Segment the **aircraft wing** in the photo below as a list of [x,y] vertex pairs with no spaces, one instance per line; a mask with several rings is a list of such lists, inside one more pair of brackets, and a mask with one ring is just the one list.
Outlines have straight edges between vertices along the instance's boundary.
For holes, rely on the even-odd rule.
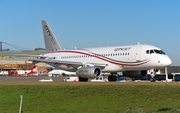
[[38,63],[39,62],[47,63],[51,63],[63,65],[70,65],[77,66],[81,66],[89,64],[99,67],[105,67],[106,65],[107,64],[99,63],[88,63],[78,62],[66,61],[56,60],[52,59],[54,60],[46,59],[42,59],[28,58],[14,57],[16,59],[22,59],[30,61],[33,61]]
[[13,55],[19,56],[32,57],[33,57],[46,58],[48,57],[44,56],[35,55],[23,54],[15,54]]

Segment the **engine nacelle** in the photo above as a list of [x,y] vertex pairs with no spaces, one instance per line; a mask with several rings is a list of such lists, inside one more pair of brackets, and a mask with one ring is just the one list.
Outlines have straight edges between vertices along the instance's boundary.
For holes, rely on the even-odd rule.
[[101,69],[98,67],[93,67],[95,66],[91,67],[83,67],[77,70],[76,73],[77,76],[85,78],[98,78],[101,74]]
[[123,76],[134,78],[141,78],[146,77],[147,73],[147,70],[140,70],[138,71],[127,71],[123,72]]

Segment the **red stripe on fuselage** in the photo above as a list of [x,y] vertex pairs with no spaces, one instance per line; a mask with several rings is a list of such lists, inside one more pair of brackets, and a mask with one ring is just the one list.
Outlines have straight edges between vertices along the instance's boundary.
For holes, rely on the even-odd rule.
[[[105,61],[118,65],[129,66],[136,66],[144,64],[150,61],[149,59],[148,61],[137,64],[124,64],[111,61],[108,60],[100,57],[97,57],[97,56],[86,53],[75,51],[56,51],[54,52],[49,52],[52,53],[60,53],[58,52],[62,53],[66,53],[64,52],[69,53],[76,53],[85,55],[92,56]],[[48,54],[48,53],[47,52],[47,54]]]

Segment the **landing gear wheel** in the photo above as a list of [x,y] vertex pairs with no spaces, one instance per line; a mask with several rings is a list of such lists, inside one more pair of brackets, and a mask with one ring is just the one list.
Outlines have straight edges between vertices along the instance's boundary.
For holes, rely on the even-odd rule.
[[108,81],[112,82],[110,81],[116,81],[117,80],[117,76],[113,75],[109,75],[108,77]]
[[156,80],[156,78],[151,78],[150,80],[151,82],[155,82]]
[[88,78],[85,78],[79,77],[79,82],[87,82],[88,80]]

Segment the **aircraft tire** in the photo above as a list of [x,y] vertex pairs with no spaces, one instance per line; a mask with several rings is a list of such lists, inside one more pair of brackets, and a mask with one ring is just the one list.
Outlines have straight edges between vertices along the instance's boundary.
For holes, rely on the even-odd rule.
[[109,75],[108,77],[108,81],[113,82],[117,80],[117,76],[113,75]]
[[150,80],[151,82],[155,82],[156,80],[156,78],[151,78]]
[[87,82],[88,80],[88,78],[85,78],[79,77],[79,82]]

